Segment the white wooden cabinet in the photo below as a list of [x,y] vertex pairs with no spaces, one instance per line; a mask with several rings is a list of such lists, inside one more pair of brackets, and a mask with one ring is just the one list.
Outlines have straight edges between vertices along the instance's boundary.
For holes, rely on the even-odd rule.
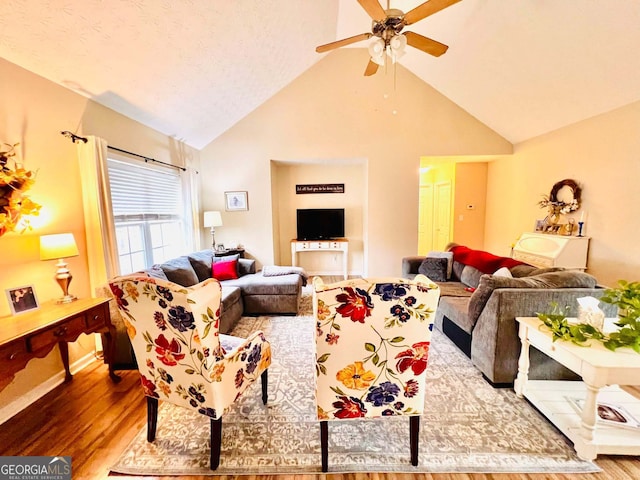
[[589,242],[589,237],[567,236],[532,232],[522,234],[513,249],[512,257],[517,260],[542,268],[547,267],[563,267],[573,269],[587,270],[587,258]]
[[299,241],[295,239],[291,241],[291,249],[292,265],[297,267],[298,261],[298,255],[300,252],[319,251],[338,251],[343,253],[343,267],[342,271],[344,279],[346,280],[348,276],[348,247],[349,243],[347,239],[321,240],[311,240]]

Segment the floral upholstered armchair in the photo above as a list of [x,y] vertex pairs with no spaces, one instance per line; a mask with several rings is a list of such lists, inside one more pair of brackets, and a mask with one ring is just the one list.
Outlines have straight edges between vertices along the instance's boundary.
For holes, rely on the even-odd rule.
[[125,323],[137,360],[144,394],[147,398],[147,439],[151,442],[155,439],[158,399],[192,409],[211,419],[211,469],[215,470],[219,465],[220,455],[222,416],[226,408],[236,401],[251,384],[261,376],[263,404],[267,402],[267,369],[271,362],[271,347],[262,332],[255,332],[247,339],[218,334],[222,288],[217,280],[209,279],[192,287],[186,288],[171,282],[144,276],[127,276],[111,279],[109,285]]
[[423,275],[417,275],[414,280],[400,279],[356,279],[325,285],[319,277],[314,278],[314,313],[317,323],[316,350],[316,391],[317,413],[321,426],[322,470],[326,473],[328,466],[328,421],[398,415],[410,415],[411,462],[415,467],[418,462],[418,445],[419,419],[424,407],[426,370],[432,329],[439,297],[439,287]]

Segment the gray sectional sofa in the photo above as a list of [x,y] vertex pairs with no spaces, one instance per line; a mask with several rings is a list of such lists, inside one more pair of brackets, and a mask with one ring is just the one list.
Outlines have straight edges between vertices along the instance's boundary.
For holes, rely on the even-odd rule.
[[[581,271],[558,268],[541,269],[502,257],[509,273],[504,276],[485,273],[473,266],[463,263],[454,255],[448,259],[440,252],[434,252],[432,257],[414,256],[402,258],[402,277],[411,279],[418,273],[425,273],[441,287],[441,294],[434,325],[449,337],[472,361],[489,382],[497,386],[512,384],[517,374],[517,365],[521,346],[516,318],[522,316],[535,316],[539,312],[550,312],[552,301],[562,307],[569,306],[573,308],[573,316],[577,314],[577,298],[586,296],[601,297],[605,289],[598,285],[594,277]],[[575,374],[532,347],[531,354],[530,379],[576,379]],[[607,316],[616,316],[615,306],[601,303],[601,307]]]
[[[303,269],[296,267],[265,267],[260,271],[256,272],[255,260],[242,258],[237,255],[218,257],[214,256],[213,251],[208,249],[181,256],[137,273],[170,281],[186,287],[192,286],[212,277],[213,263],[236,261],[238,278],[221,280],[222,294],[220,333],[229,333],[242,315],[280,314],[297,315],[302,289],[308,279]],[[124,324],[114,302],[110,302],[111,319],[117,330],[115,361],[116,368],[130,368],[135,364]],[[97,294],[104,296],[111,294],[108,286],[103,286]]]

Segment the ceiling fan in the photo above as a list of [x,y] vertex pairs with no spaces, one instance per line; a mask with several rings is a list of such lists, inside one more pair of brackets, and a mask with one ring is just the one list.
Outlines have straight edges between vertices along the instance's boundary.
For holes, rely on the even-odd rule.
[[387,2],[387,10],[383,9],[378,0],[358,0],[358,2],[373,20],[371,33],[364,33],[316,47],[316,52],[322,53],[374,37],[379,37],[369,45],[370,60],[365,70],[364,76],[369,76],[376,73],[380,65],[384,65],[385,59],[385,53],[394,63],[404,52],[404,48],[406,44],[437,57],[447,52],[448,46],[414,32],[407,32],[401,33],[404,27],[415,23],[462,0],[428,0],[406,13],[398,9],[389,9],[389,0]]

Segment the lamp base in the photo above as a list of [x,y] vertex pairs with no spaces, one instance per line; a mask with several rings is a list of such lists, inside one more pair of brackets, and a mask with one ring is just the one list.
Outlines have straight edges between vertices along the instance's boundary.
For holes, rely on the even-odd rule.
[[60,259],[56,265],[58,268],[56,274],[55,279],[60,286],[62,290],[63,296],[57,299],[56,302],[58,304],[63,304],[70,303],[78,299],[75,295],[69,294],[69,285],[72,280],[72,275],[67,267],[67,265],[64,261],[64,259]]
[[61,297],[56,300],[56,304],[63,304],[72,303],[72,302],[77,300],[77,297],[74,295],[66,295],[62,297]]

